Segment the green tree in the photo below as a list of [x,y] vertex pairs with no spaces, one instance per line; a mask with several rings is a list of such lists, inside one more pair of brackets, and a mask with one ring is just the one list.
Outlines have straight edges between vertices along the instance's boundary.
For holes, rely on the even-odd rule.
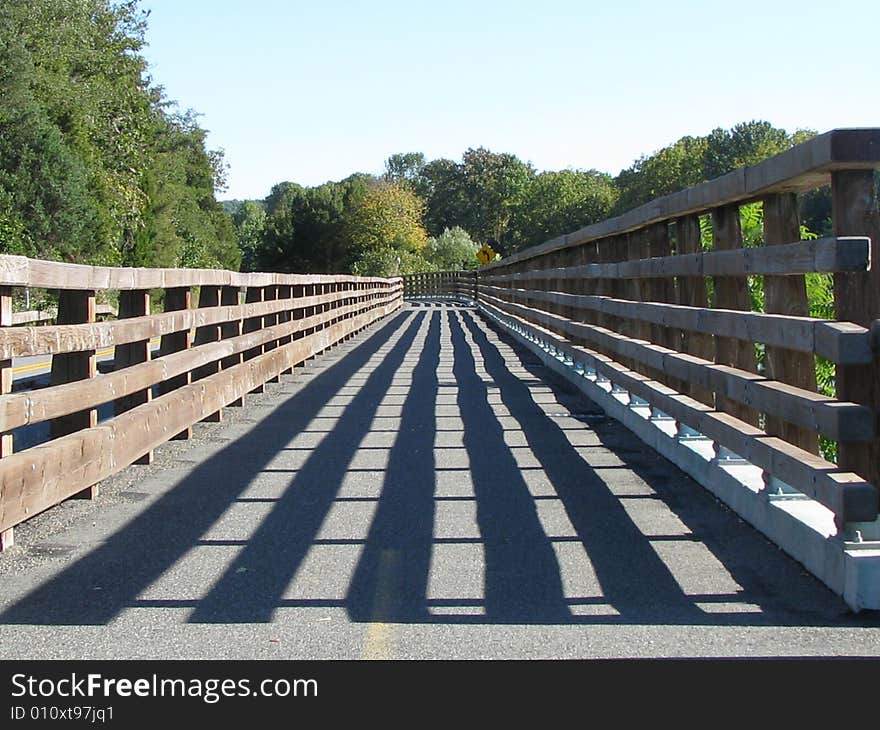
[[5,232],[3,248],[46,258],[92,263],[175,266],[190,262],[237,267],[239,258],[231,221],[216,201],[215,193],[223,188],[225,169],[221,152],[205,150],[205,135],[192,114],[177,115],[159,88],[151,88],[142,51],[146,29],[146,15],[135,0],[5,0],[0,6],[0,86],[3,102],[0,112],[0,226]]
[[754,164],[788,149],[793,143],[793,138],[783,129],[775,128],[767,121],[752,121],[738,124],[729,130],[718,128],[712,131],[706,138],[706,147],[703,154],[703,178],[707,180],[715,178],[741,167]]
[[617,190],[610,175],[596,171],[564,170],[543,172],[532,179],[520,204],[516,207],[511,223],[511,240],[516,249],[520,249],[539,244],[549,239],[575,230],[608,217],[616,201]]
[[427,235],[422,224],[423,204],[420,198],[407,188],[396,183],[385,183],[368,190],[351,211],[348,222],[347,232],[356,250],[361,252],[386,246],[415,253],[422,252],[427,243]]
[[508,249],[510,226],[514,212],[524,201],[535,172],[532,166],[521,161],[512,154],[492,152],[482,147],[468,150],[463,154],[462,169],[464,180],[464,192],[467,203],[467,215],[462,225],[480,241],[493,243],[500,253]]
[[703,181],[703,160],[707,145],[706,139],[686,136],[669,146],[660,150],[649,156],[642,156],[630,167],[620,172],[615,180],[620,194],[614,211],[619,213],[631,209],[656,198],[697,184]]
[[350,213],[376,181],[369,176],[354,175],[340,182],[329,182],[313,188],[307,188],[288,182],[275,185],[265,201],[266,215],[265,228],[256,256],[260,268],[267,270],[306,273],[333,273],[349,271],[356,254],[347,230]]
[[0,110],[0,224],[5,234],[0,244],[4,252],[43,256],[70,261],[83,260],[82,252],[95,254],[96,242],[105,238],[101,223],[99,203],[90,184],[88,168],[70,147],[45,110],[36,92],[38,70],[32,53],[27,46],[23,18],[27,9],[23,2],[14,1],[0,6]]
[[423,153],[417,152],[411,152],[409,153],[400,153],[390,156],[386,161],[384,179],[389,182],[414,185],[425,165],[425,157]]
[[476,268],[481,264],[476,256],[480,246],[472,240],[466,231],[459,227],[445,230],[439,237],[429,239],[425,255],[427,261],[433,269],[443,271],[451,270],[472,269]]
[[258,267],[259,253],[265,231],[267,218],[265,206],[259,201],[246,200],[238,202],[232,215],[232,220],[235,227],[237,243],[241,252],[242,262],[241,267],[242,271],[256,271]]
[[469,202],[465,185],[464,171],[462,166],[452,160],[441,158],[426,163],[421,169],[413,184],[414,190],[425,203],[424,223],[430,236],[440,236],[444,230],[452,227],[469,225]]
[[418,270],[419,262],[424,263],[423,255],[429,239],[422,223],[424,203],[415,193],[405,186],[393,183],[383,183],[368,190],[349,213],[346,228],[347,236],[357,256],[352,269],[363,274],[368,270],[375,271],[381,262],[387,272],[399,258],[398,271],[413,267]]

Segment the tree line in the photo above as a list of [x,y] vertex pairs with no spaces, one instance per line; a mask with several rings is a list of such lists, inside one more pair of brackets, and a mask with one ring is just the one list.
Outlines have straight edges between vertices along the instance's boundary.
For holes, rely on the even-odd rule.
[[239,268],[240,254],[233,222],[215,198],[215,191],[222,190],[226,171],[222,153],[205,149],[205,133],[193,112],[181,112],[150,79],[142,53],[147,16],[135,0],[114,3],[107,0],[2,0],[0,10],[0,252],[71,262],[137,266],[201,266]]
[[[814,134],[800,129],[791,133],[763,121],[746,122],[699,137],[687,137],[638,160],[615,176],[593,169],[540,170],[515,156],[480,147],[467,149],[459,159],[427,159],[420,151],[391,154],[381,174],[354,173],[345,179],[311,187],[280,181],[263,200],[217,202],[225,186],[226,166],[221,152],[206,149],[206,134],[193,111],[182,112],[151,79],[143,53],[148,17],[135,0],[2,0],[0,14],[0,252],[81,263],[136,266],[193,266],[295,272],[346,272],[380,275],[477,266],[476,250],[487,243],[503,256],[622,212],[640,204],[779,153]],[[827,233],[830,205],[827,190],[803,197],[803,221],[816,234]]]
[[[533,165],[507,153],[497,153],[481,147],[465,150],[460,161],[443,158],[428,161],[420,152],[397,153],[387,158],[383,175],[354,174],[344,180],[309,188],[283,181],[263,201],[230,201],[225,203],[234,220],[245,269],[311,272],[352,272],[370,275],[386,275],[477,266],[476,250],[487,243],[503,256],[621,213],[653,199],[707,181],[742,166],[754,164],[810,138],[816,133],[804,129],[790,133],[765,121],[749,121],[727,129],[718,128],[701,137],[688,136],[652,154],[643,156],[616,176],[595,170],[537,171]],[[831,201],[826,190],[802,197],[802,216],[809,231],[827,233]],[[743,215],[750,221],[761,213],[748,209]],[[752,238],[760,237],[760,227],[751,226]]]

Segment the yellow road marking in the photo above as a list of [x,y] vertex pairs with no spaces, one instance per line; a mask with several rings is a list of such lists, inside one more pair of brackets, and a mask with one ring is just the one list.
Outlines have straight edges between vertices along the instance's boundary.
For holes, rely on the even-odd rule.
[[[48,360],[16,367],[12,370],[14,374],[18,374],[30,372],[47,368],[51,366],[51,358]],[[96,357],[101,357],[114,354],[115,347],[111,347],[100,350],[96,352]],[[150,340],[150,344],[153,345],[159,343],[159,338],[154,338]]]
[[395,580],[399,572],[400,556],[398,551],[385,549],[381,552],[377,575],[376,593],[373,606],[371,622],[366,634],[363,655],[364,659],[372,660],[391,659],[391,646],[392,624],[375,619],[389,615],[395,590]]

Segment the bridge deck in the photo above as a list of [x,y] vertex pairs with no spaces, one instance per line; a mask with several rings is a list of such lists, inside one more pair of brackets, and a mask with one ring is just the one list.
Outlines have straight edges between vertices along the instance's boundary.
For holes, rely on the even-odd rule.
[[134,467],[110,480],[97,504],[69,503],[21,528],[19,545],[0,557],[0,654],[6,658],[436,658],[880,654],[880,621],[875,614],[852,615],[833,594],[699,487],[581,396],[571,395],[527,353],[511,345],[469,308],[440,303],[407,308],[304,368],[243,410],[229,424],[205,426],[200,438],[188,445],[168,444],[152,467]]

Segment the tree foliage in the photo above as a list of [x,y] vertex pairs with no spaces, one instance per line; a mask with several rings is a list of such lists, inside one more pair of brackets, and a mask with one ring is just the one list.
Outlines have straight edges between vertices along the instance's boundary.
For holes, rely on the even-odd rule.
[[427,261],[434,270],[443,271],[473,269],[479,266],[477,255],[480,246],[472,240],[468,233],[462,228],[457,226],[451,229],[447,229],[439,236],[430,238],[425,255]]
[[511,236],[513,247],[519,249],[534,245],[608,217],[617,199],[617,191],[610,175],[596,171],[564,170],[543,172],[532,179],[522,200],[514,211]]
[[288,182],[275,185],[265,201],[266,217],[261,249],[257,259],[260,269],[305,273],[333,273],[349,271],[354,258],[352,244],[347,235],[346,228],[349,211],[366,193],[370,179],[355,175],[339,183],[327,183],[317,187],[307,188]]
[[225,170],[221,153],[205,150],[205,134],[192,113],[178,114],[159,88],[150,86],[146,63],[140,53],[144,44],[147,15],[134,0],[112,3],[108,0],[5,0],[0,6],[0,220],[0,250],[68,261],[136,265],[220,265],[237,268],[240,256],[231,222],[214,197],[223,186]]
[[408,186],[387,182],[370,188],[352,209],[347,221],[346,232],[351,245],[357,256],[353,268],[357,272],[372,275],[386,275],[410,272],[420,261],[428,242],[428,236],[422,222],[424,211],[423,201]]
[[[267,212],[262,232],[257,237],[256,226],[244,231],[246,218],[235,217],[245,261],[257,261],[261,267],[289,271],[356,271],[376,273],[450,268],[453,262],[471,266],[470,247],[488,243],[503,255],[541,243],[745,165],[753,164],[812,136],[806,129],[790,133],[759,120],[713,131],[702,137],[687,136],[653,154],[641,157],[616,177],[594,170],[539,171],[510,153],[500,153],[481,147],[467,149],[459,161],[446,158],[428,160],[419,152],[396,153],[387,158],[382,178],[356,174],[345,181],[307,188],[284,182],[264,202]],[[812,230],[824,230],[829,214],[827,192],[804,197],[805,221]],[[759,245],[761,232],[760,208],[743,207],[743,226],[750,245]]]

